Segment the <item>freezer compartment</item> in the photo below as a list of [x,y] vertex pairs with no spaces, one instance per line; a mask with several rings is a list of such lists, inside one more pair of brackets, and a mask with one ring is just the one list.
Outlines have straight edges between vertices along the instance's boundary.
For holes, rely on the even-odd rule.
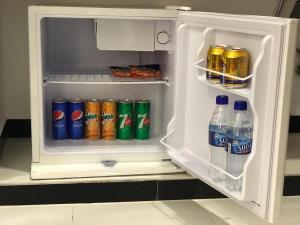
[[[161,58],[169,53],[165,51],[155,51],[155,49],[145,51],[143,47],[139,48],[139,43],[146,44],[147,40],[137,36],[139,40],[130,44],[136,45],[136,49],[129,48],[124,50],[127,43],[125,36],[120,34],[116,36],[122,39],[118,43],[114,43],[114,46],[120,45],[124,45],[124,49],[118,48],[108,48],[110,45],[105,42],[97,39],[94,19],[80,18],[43,18],[41,21],[41,38],[43,65],[43,73],[46,78],[56,75],[111,75],[108,67],[113,66],[144,65],[147,64],[161,64]],[[143,20],[133,19],[124,21],[120,19],[111,20],[105,19],[101,19],[102,23],[104,20],[108,23],[112,21],[117,24],[129,23],[133,29],[136,23],[140,24],[147,23],[155,23],[155,20]],[[99,30],[97,31],[106,36],[105,40],[113,42],[116,34],[106,30]],[[175,23],[170,21],[162,21],[168,23],[170,32],[175,27]],[[99,41],[101,42],[101,46],[105,45],[108,49],[102,50],[96,48]],[[133,35],[136,33],[132,31],[128,31]],[[143,29],[140,25],[137,29]],[[154,45],[154,39],[151,43]],[[167,74],[162,75],[167,77]],[[123,28],[126,30],[126,26]]]

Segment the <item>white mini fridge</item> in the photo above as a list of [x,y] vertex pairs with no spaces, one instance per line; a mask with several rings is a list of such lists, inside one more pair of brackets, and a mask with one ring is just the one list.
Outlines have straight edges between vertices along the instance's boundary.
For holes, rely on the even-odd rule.
[[[287,142],[291,87],[294,67],[295,44],[298,20],[268,17],[154,9],[128,9],[30,6],[29,12],[30,68],[32,136],[32,148],[33,154],[31,175],[33,179],[44,179],[166,173],[172,173],[184,170],[191,174],[268,221],[275,221],[279,214],[283,187],[285,159]],[[126,98],[133,99],[145,98],[151,100],[151,122],[150,139],[142,141],[136,140],[91,141],[87,140],[52,140],[51,99],[62,98],[70,99],[76,97],[85,99],[92,98],[105,99],[109,98],[118,99]],[[220,94],[228,95],[232,106],[233,101],[238,99],[247,100],[254,123],[252,151],[244,166],[243,171],[239,176],[234,176],[211,164],[209,158],[208,133],[208,124],[215,107],[215,97]],[[250,54],[250,75],[245,79],[249,80],[249,86],[241,89],[227,89],[219,85],[213,85],[206,81],[206,57],[209,46],[215,44],[224,44],[246,48]],[[108,68],[113,65],[131,65],[160,64],[163,80],[131,80],[121,81],[113,79]],[[242,192],[234,192],[227,190],[224,183],[215,183],[208,174],[211,169],[219,170],[227,179],[242,180]],[[170,158],[174,165],[169,163]]]

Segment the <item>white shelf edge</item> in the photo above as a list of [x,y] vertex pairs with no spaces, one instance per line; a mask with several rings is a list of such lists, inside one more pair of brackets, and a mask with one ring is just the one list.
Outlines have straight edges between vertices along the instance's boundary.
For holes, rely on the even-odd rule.
[[[225,77],[233,78],[237,80],[246,81],[252,78],[254,73],[250,74],[247,76],[243,78],[220,72],[214,70],[208,69],[204,66],[200,66],[199,64],[201,64],[205,62],[206,60],[204,59],[202,59],[193,64],[193,66],[201,70],[208,71],[206,72],[211,72],[216,74],[221,75]],[[256,69],[255,70],[256,72]]]
[[163,148],[159,141],[161,139],[158,137],[153,138],[146,140],[139,140],[135,139],[129,140],[105,140],[101,139],[97,140],[89,140],[85,139],[79,140],[73,140],[69,139],[63,140],[54,140],[50,138],[47,138],[45,144],[45,149],[44,153],[47,155],[60,154],[94,154],[126,153],[134,153],[141,152],[141,149],[143,149],[143,152],[160,152]]
[[107,82],[103,81],[98,82],[96,81],[86,81],[82,82],[76,81],[47,81],[46,84],[107,84],[116,85],[120,85],[125,84],[123,85],[130,84],[164,84],[168,85],[168,81],[166,80],[162,80],[160,81],[111,81]]
[[201,76],[197,76],[197,79],[202,82],[211,87],[226,92],[241,96],[248,99],[250,98],[250,89],[248,87],[237,89],[231,89],[223,87],[221,84],[213,84],[208,82],[205,77]]
[[161,79],[149,78],[150,79],[129,78],[128,80],[122,78],[118,79],[119,78],[114,78],[110,75],[77,75],[70,74],[66,75],[49,75],[44,78],[44,83],[45,85],[50,84],[100,84],[121,85],[129,85],[134,84],[132,85],[141,84],[162,84],[169,85],[169,83],[167,77],[165,77]]

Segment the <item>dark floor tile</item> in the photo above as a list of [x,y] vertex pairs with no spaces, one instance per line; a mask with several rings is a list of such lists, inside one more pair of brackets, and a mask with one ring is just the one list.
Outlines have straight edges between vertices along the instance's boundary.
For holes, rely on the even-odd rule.
[[158,200],[166,200],[187,199],[191,199],[212,198],[219,198],[226,197],[223,195],[203,182],[199,180],[174,180],[172,181],[159,181],[158,184]]
[[290,116],[289,127],[289,133],[299,133],[300,131],[300,116]]
[[31,120],[29,119],[9,119],[8,121],[7,119],[3,130],[1,134],[1,138],[12,138],[27,137],[31,137]]
[[283,195],[286,196],[293,196],[300,195],[300,176],[287,176],[289,177],[285,177],[284,184],[284,188]]
[[0,187],[0,205],[13,205],[36,204],[51,204],[74,203],[86,203],[109,202],[138,201],[156,200],[156,181],[146,181],[144,182],[133,182],[88,184],[46,185],[22,186],[4,187]]

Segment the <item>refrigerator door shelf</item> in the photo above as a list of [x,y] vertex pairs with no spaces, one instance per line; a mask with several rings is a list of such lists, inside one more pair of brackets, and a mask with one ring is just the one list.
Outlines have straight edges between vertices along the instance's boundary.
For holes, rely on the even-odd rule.
[[239,77],[224,73],[209,69],[208,69],[204,66],[200,66],[204,64],[205,65],[207,64],[207,60],[206,59],[202,59],[192,65],[201,70],[203,70],[208,72],[212,72],[217,74],[220,75],[225,76],[223,77],[233,78],[237,80],[246,81],[252,78],[253,77],[253,73],[245,77]]
[[245,172],[242,172],[239,176],[235,176],[216,166],[207,160],[207,159],[195,154],[189,149],[176,149],[176,147],[172,146],[166,142],[167,138],[175,132],[175,130],[171,130],[166,136],[162,138],[160,142],[169,149],[169,155],[175,163],[179,165],[184,169],[185,169],[192,175],[198,177],[200,173],[201,179],[205,180],[205,182],[219,191],[224,194],[234,198],[241,201],[245,201],[246,199],[250,200],[251,198],[249,195],[245,197],[245,192],[242,188],[242,192],[234,191],[230,191],[226,189],[226,185],[224,181],[217,183],[212,180],[210,176],[209,177],[210,172],[218,172],[222,174],[225,180],[234,182],[235,181],[243,181],[243,179]]
[[[195,67],[199,70],[199,74],[196,75],[198,80],[213,88],[215,88],[225,92],[228,92],[236,95],[241,96],[245,98],[249,98],[251,90],[251,87],[248,86],[240,89],[229,89],[220,84],[215,84],[208,82],[206,78],[205,71],[212,72],[213,72],[220,75],[228,77],[235,78],[238,80],[248,80],[252,78],[253,77],[253,73],[244,78],[235,77],[227,74],[211,70],[206,68],[206,59],[202,59],[193,64],[194,68]],[[204,74],[203,72],[204,70]]]
[[[207,64],[206,55],[209,47],[212,43],[210,37],[215,29],[207,28],[203,33],[203,42],[197,53],[199,59],[192,65],[198,69],[198,80],[204,82],[208,85],[215,88],[220,89],[223,91],[227,91],[234,94],[247,98],[250,100],[251,96],[251,91],[252,87],[250,79],[256,76],[258,70],[262,63],[263,59],[268,52],[266,48],[270,43],[272,39],[271,35],[267,35],[261,39],[260,43],[260,47],[258,53],[255,57],[255,61],[250,55],[250,62],[252,61],[255,63],[251,63],[252,67],[249,71],[252,71],[248,76],[244,77],[238,77],[205,68]],[[225,77],[234,78],[237,80],[245,81],[249,80],[249,84],[247,87],[240,89],[227,89],[222,86],[217,84],[213,84],[213,85],[206,80],[206,72],[213,72],[220,75]],[[218,44],[217,42],[213,44]]]

